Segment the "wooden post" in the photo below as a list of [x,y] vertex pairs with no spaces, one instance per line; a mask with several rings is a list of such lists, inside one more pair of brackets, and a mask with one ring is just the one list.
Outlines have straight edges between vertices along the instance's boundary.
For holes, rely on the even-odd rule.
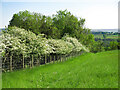
[[67,62],[68,57],[66,54],[66,60]]
[[58,63],[59,61],[59,54],[58,56]]
[[62,61],[64,61],[64,54],[62,57]]
[[66,54],[65,56],[65,62],[66,60]]
[[70,56],[69,54],[69,58],[70,60]]
[[47,62],[47,58],[45,53],[45,65]]
[[65,59],[65,54],[63,57],[63,62]]
[[57,63],[59,61],[58,56],[57,54]]
[[51,54],[50,56],[50,63],[51,61]]
[[32,68],[33,66],[33,54],[32,56]]
[[24,67],[24,53],[23,55],[23,69]]
[[39,65],[39,54],[37,54],[37,65]]
[[55,56],[54,54],[54,59],[53,64],[55,61]]
[[39,55],[39,65],[41,61],[41,55]]
[[62,59],[61,55],[60,54],[60,63]]
[[12,71],[12,58],[13,54],[11,54],[10,59],[10,71]]

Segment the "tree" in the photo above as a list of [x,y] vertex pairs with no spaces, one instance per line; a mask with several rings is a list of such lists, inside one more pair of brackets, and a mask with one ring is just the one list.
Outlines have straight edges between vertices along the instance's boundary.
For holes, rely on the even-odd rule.
[[91,52],[97,53],[98,52],[104,51],[103,41],[99,40],[100,41],[95,41],[91,47],[90,51],[91,49]]
[[70,35],[72,37],[76,37],[81,43],[87,45],[85,46],[90,47],[91,43],[94,41],[94,37],[93,36],[90,32],[90,29],[84,27],[85,21],[85,19],[79,18],[75,16],[68,11],[66,10],[62,10],[64,11],[60,10],[56,13],[58,14],[52,15],[52,17],[43,15],[39,13],[32,13],[26,10],[27,11],[21,11],[18,13],[13,15],[13,16],[10,22],[9,27],[12,26],[16,26],[18,27],[26,29],[24,30],[29,30],[33,32],[37,35],[41,33],[41,34],[45,34],[47,38],[61,39],[66,33]]
[[103,33],[103,38],[106,39],[106,35],[104,34]]
[[66,33],[73,37],[76,37],[81,43],[87,45],[85,46],[90,46],[90,45],[94,40],[94,36],[90,33],[90,29],[84,27],[85,21],[85,19],[79,18],[78,18],[66,10],[63,11],[61,10],[56,13],[58,14],[53,15],[53,22],[54,26],[56,26],[59,31],[60,35],[60,38],[62,38]]
[[111,50],[114,50],[118,48],[118,42],[116,41],[112,41],[111,40],[110,45]]

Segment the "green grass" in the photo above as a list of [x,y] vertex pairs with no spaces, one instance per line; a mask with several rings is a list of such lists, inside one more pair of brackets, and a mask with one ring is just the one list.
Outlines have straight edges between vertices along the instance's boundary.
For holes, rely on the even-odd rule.
[[0,70],[0,90],[1,90],[2,86],[2,75]]
[[35,67],[31,69],[27,69],[18,71],[3,73],[2,76],[2,87],[5,88],[117,88],[118,86],[118,51],[116,50],[112,51],[109,51],[97,53],[96,54],[90,53],[84,53],[83,55],[75,57],[61,63],[51,64]]
[[103,35],[102,34],[98,34],[93,36],[95,37],[93,38],[99,38],[103,39]]
[[107,38],[114,39],[118,39],[118,35],[108,35]]
[[[106,39],[118,39],[118,35],[108,35],[107,34]],[[97,34],[99,35],[94,35],[94,38],[99,38],[104,39],[102,34]],[[120,38],[120,37],[119,36],[119,38]]]

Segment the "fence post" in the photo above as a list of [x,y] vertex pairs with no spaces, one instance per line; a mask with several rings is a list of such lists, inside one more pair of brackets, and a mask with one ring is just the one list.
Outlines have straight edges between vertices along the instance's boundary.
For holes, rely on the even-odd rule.
[[68,60],[68,55],[66,55],[66,60]]
[[61,55],[60,54],[60,63],[62,59]]
[[39,59],[40,57],[39,61],[39,65],[41,60],[41,55],[39,53]]
[[70,59],[72,57],[70,52]]
[[55,56],[54,54],[54,59],[53,64],[55,61]]
[[32,56],[32,68],[33,66],[33,54]]
[[12,58],[13,54],[11,54],[10,59],[10,71],[12,71]]
[[64,61],[64,54],[62,57],[62,61]]
[[39,54],[37,54],[37,65],[39,65]]
[[58,62],[60,62],[60,55],[58,55]]
[[65,56],[65,62],[66,60],[66,54]]
[[59,62],[59,58],[57,54],[57,62]]
[[24,53],[23,55],[23,69],[24,67]]
[[51,61],[51,54],[50,56],[50,63]]
[[46,53],[45,56],[45,65],[47,62]]

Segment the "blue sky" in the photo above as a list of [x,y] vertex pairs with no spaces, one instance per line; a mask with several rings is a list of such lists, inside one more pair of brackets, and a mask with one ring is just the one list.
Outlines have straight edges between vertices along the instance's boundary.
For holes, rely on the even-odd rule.
[[0,24],[0,28],[3,28],[9,24],[9,22],[12,18],[13,14],[18,13],[20,11],[29,10],[27,11],[33,12],[37,12],[45,15],[49,15],[56,14],[56,11],[60,10],[64,10],[66,9],[76,16],[79,17],[85,18],[86,20],[85,26],[91,29],[113,29],[118,28],[118,1],[120,0],[1,0],[0,5],[0,19],[1,23]]

